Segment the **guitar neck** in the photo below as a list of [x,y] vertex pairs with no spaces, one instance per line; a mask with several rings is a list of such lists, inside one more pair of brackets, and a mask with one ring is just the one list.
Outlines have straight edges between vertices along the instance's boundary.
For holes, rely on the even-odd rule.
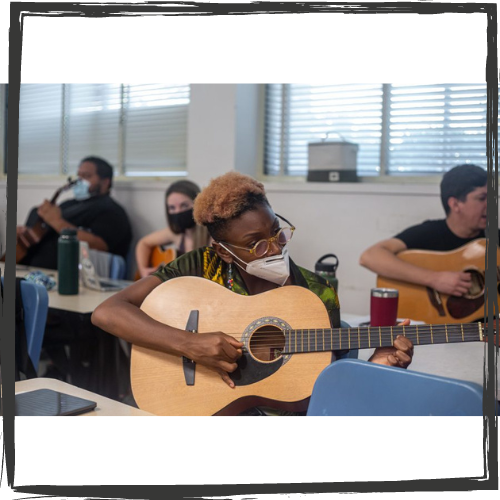
[[285,345],[282,353],[287,354],[310,352],[329,351],[347,349],[361,349],[391,346],[398,335],[402,335],[410,339],[414,345],[422,345],[483,341],[483,325],[479,323],[465,324],[419,325],[384,327],[367,327],[323,329],[309,329],[289,330],[285,331]]

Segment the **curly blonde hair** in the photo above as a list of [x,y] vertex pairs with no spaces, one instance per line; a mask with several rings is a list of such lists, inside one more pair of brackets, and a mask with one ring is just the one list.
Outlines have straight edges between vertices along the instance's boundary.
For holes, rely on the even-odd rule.
[[206,227],[213,238],[217,240],[226,223],[247,211],[255,209],[257,205],[268,204],[263,184],[249,176],[236,172],[230,172],[211,180],[208,186],[195,198],[193,213],[196,222]]

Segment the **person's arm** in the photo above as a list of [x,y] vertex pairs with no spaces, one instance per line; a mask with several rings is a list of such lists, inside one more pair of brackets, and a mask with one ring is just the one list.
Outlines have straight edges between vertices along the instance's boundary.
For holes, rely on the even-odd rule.
[[184,356],[217,372],[231,388],[234,384],[227,373],[232,372],[237,368],[236,360],[242,355],[242,349],[243,344],[232,337],[221,332],[204,333],[203,335],[192,335],[183,330],[166,325],[151,318],[139,308],[146,296],[162,283],[157,276],[147,276],[109,298],[96,308],[91,317],[92,323],[102,329],[133,344],[151,349],[158,350],[176,356]]
[[169,244],[173,242],[176,237],[169,227],[165,228],[149,234],[140,239],[137,244],[135,250],[135,254],[138,271],[141,277],[146,277],[157,269],[149,266],[152,251],[156,246]]
[[468,292],[471,284],[471,278],[470,273],[446,271],[435,271],[411,264],[398,258],[397,254],[407,249],[406,244],[401,240],[397,238],[391,238],[380,242],[370,247],[362,253],[360,260],[360,264],[379,275],[390,279],[394,279],[432,288],[440,292],[458,296],[461,296]]
[[60,207],[45,200],[38,209],[37,213],[42,219],[58,233],[60,233],[63,229],[68,228],[77,229],[77,237],[79,241],[84,241],[89,244],[89,248],[102,251],[108,251],[108,246],[104,239],[97,235],[79,228],[62,217],[62,213]]

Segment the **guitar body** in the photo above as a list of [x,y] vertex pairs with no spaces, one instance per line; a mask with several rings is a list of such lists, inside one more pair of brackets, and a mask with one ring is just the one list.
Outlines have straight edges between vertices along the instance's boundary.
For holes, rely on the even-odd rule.
[[[456,297],[440,293],[430,288],[377,276],[377,287],[399,289],[398,318],[409,318],[435,324],[474,322],[484,317],[485,291],[485,269],[486,239],[478,239],[452,251],[444,252],[417,250],[409,250],[399,253],[397,257],[407,262],[428,269],[436,271],[457,271],[470,272],[472,279],[472,286],[468,295],[461,297]],[[500,251],[497,247],[497,262],[500,262]],[[497,285],[497,297],[500,298]]]
[[151,266],[157,268],[163,265],[167,264],[172,261],[177,257],[177,252],[174,246],[169,246],[164,248],[161,246],[156,246],[153,250],[151,254],[150,260]]
[[35,245],[39,243],[48,231],[48,227],[44,224],[42,220],[38,219],[32,227],[29,235],[17,235],[16,244],[16,264],[22,261],[27,254],[30,247]]
[[279,409],[298,410],[305,409],[315,381],[320,373],[331,362],[332,352],[302,353],[282,356],[276,351],[284,346],[283,329],[330,328],[329,316],[321,300],[312,292],[302,287],[290,286],[253,296],[241,296],[203,278],[183,277],[164,282],[146,297],[140,309],[157,321],[185,330],[191,310],[199,310],[198,333],[186,333],[186,335],[199,335],[208,332],[222,331],[244,342],[247,351],[239,361],[239,367],[231,376],[237,386],[233,389],[227,386],[216,372],[196,363],[194,385],[187,385],[184,373],[183,358],[133,345],[131,361],[131,381],[134,398],[141,409],[159,415],[233,415],[256,405],[269,405]]
[[[42,219],[38,218],[29,229],[29,231],[25,231],[17,234],[16,239],[16,264],[22,261],[27,254],[29,248],[39,243],[47,233],[49,229]],[[77,182],[77,180],[72,180],[68,177],[68,182],[56,191],[50,201],[50,203],[54,204],[61,193],[67,190]],[[3,263],[5,261],[6,255],[4,254],[0,259]]]
[[[172,261],[177,257],[177,252],[174,246],[170,246],[164,247],[160,245],[153,248],[150,258],[150,267],[158,268],[163,265],[167,264]],[[136,281],[140,279],[140,273],[136,272],[134,279]]]

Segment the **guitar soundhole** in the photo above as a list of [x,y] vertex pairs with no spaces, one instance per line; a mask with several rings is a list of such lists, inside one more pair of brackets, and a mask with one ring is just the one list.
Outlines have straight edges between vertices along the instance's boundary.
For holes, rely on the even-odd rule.
[[481,296],[484,292],[485,281],[484,274],[474,269],[468,269],[464,271],[467,272],[471,275],[471,286],[468,293],[464,297],[468,299],[473,299]]
[[285,345],[285,337],[283,331],[276,327],[271,325],[265,325],[255,331],[250,339],[249,345],[251,354],[258,360],[264,362],[271,362],[281,357],[281,353]]

